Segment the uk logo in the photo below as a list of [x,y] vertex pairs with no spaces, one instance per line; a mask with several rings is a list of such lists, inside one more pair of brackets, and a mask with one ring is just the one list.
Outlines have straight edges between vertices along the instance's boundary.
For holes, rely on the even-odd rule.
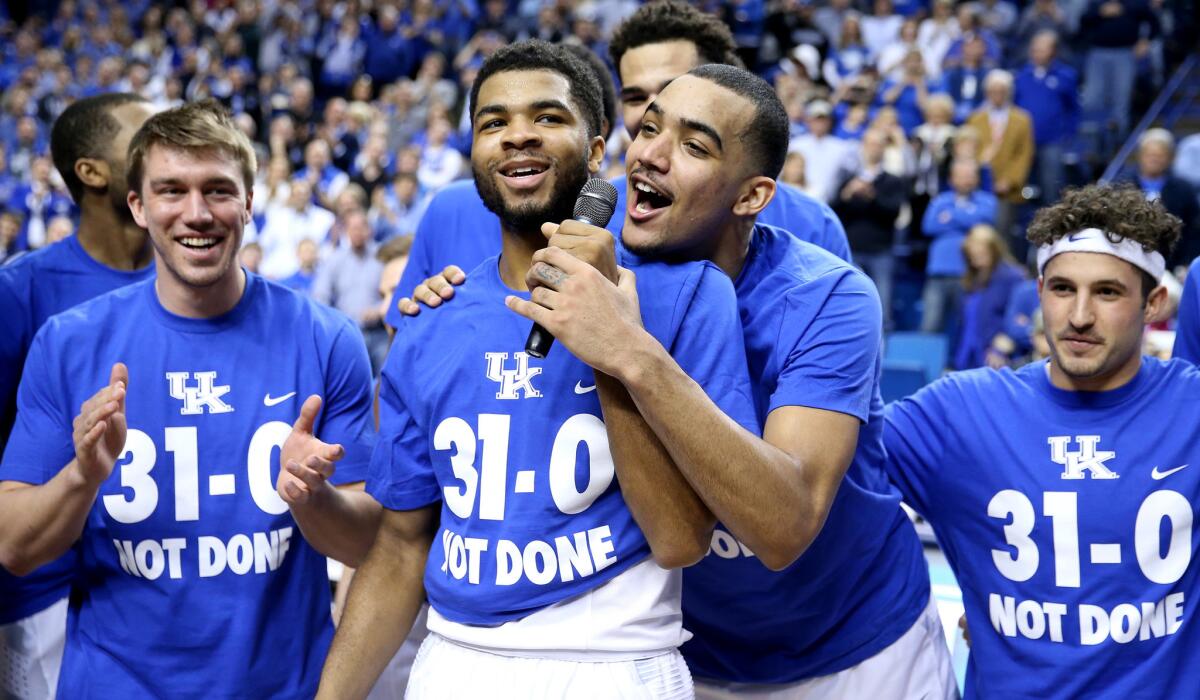
[[[181,415],[199,415],[206,412],[215,414],[231,412],[235,409],[220,398],[230,391],[230,385],[216,386],[216,371],[191,373],[185,372],[166,372],[170,397],[183,401],[183,406],[180,411]],[[195,379],[195,385],[188,384],[191,378]]]
[[1115,451],[1102,451],[1097,449],[1101,436],[1090,435],[1074,436],[1074,441],[1078,449],[1069,453],[1068,448],[1072,440],[1072,436],[1055,436],[1047,438],[1051,451],[1051,461],[1064,467],[1062,479],[1075,480],[1087,478],[1088,473],[1092,479],[1117,479],[1119,475],[1110,470],[1104,463],[1116,457]]
[[[515,368],[507,368],[508,353],[485,353],[487,364],[486,374],[487,378],[500,384],[500,391],[495,395],[498,399],[539,398],[543,395],[533,386],[532,379],[542,373],[542,367],[529,367],[529,355],[524,352],[517,352],[512,356],[516,364]],[[519,391],[523,396],[518,395]]]

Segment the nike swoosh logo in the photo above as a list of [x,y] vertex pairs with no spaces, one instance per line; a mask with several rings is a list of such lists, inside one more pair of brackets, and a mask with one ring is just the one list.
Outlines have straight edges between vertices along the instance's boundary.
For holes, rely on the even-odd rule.
[[580,395],[596,390],[596,385],[594,384],[590,386],[584,387],[580,381],[577,382],[574,388],[575,393]]
[[1157,465],[1152,471],[1151,477],[1156,480],[1160,480],[1190,466],[1187,463],[1178,467],[1164,471],[1159,471]]
[[295,390],[279,397],[272,397],[269,393],[264,396],[263,402],[265,406],[272,407],[284,402],[296,395]]
[[1079,240],[1085,239],[1079,236],[1081,235],[1077,234],[1073,234],[1068,237],[1068,241],[1071,242],[1076,242]]

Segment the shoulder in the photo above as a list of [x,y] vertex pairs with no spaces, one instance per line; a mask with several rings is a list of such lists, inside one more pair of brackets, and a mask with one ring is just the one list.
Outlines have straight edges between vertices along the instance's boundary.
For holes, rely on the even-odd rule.
[[437,191],[430,201],[429,208],[460,206],[465,203],[478,202],[482,204],[473,180],[464,179],[454,181]]
[[1015,371],[1008,368],[996,370],[987,367],[950,373],[934,381],[907,399],[901,400],[900,405],[939,405],[951,409],[962,407],[963,411],[952,410],[947,413],[948,418],[965,417],[968,409],[985,405],[995,406],[997,402],[1003,402],[1005,397],[1012,397],[1019,401],[1018,397],[1030,393],[1035,379],[1034,372],[1045,372],[1044,363],[1036,362]]
[[38,271],[59,268],[73,257],[71,239],[64,239],[34,251],[19,255],[8,259],[0,268],[0,274],[8,274],[18,278],[27,278],[35,276]]
[[308,325],[318,337],[335,338],[341,333],[349,331],[357,332],[357,328],[347,316],[333,308],[317,302],[301,292],[279,282],[256,276],[256,282],[259,286],[257,303],[261,305],[274,323],[278,323],[280,319],[287,319],[286,323],[291,324],[298,322]]
[[142,323],[140,315],[129,313],[129,309],[140,302],[140,297],[147,293],[147,288],[154,284],[154,277],[122,287],[100,295],[52,316],[48,319],[39,335],[55,336],[70,339],[81,338],[94,345],[96,338],[97,329],[102,328],[107,332],[119,324],[128,322]]
[[755,272],[773,278],[772,287],[778,292],[790,293],[798,289],[810,289],[815,286],[826,286],[830,288],[860,288],[873,290],[874,286],[864,274],[852,265],[826,250],[812,243],[799,239],[776,227],[767,225],[756,225],[752,245],[758,258],[755,262]]

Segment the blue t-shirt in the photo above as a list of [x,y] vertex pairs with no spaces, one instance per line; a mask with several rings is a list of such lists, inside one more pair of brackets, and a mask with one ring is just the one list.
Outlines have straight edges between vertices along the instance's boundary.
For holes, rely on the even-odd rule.
[[1180,301],[1177,317],[1176,336],[1172,355],[1196,364],[1200,361],[1200,258],[1196,258],[1190,266]]
[[[2,454],[16,414],[18,387],[26,356],[35,334],[49,317],[102,294],[154,275],[154,265],[135,271],[123,271],[107,267],[90,257],[74,235],[18,259],[0,269],[0,454]],[[76,557],[71,551],[58,560],[42,567],[25,577],[17,578],[0,567],[0,624],[12,623],[40,611],[67,595]]]
[[[473,180],[459,180],[445,187],[433,197],[418,226],[407,264],[397,289],[400,297],[408,296],[421,282],[452,264],[464,270],[471,270],[485,259],[498,253],[501,244],[499,219],[487,209],[479,196]],[[779,183],[776,196],[758,217],[758,222],[787,230],[797,237],[828,250],[844,260],[851,261],[851,252],[843,226],[829,206],[784,183]],[[615,211],[606,228],[619,239],[625,218],[627,187],[626,176],[620,176],[611,181],[619,194]],[[387,323],[396,328],[402,315],[393,303],[387,311]]]
[[930,585],[921,545],[884,471],[880,377],[881,310],[875,286],[865,275],[847,263],[780,230],[759,225],[754,232],[748,257],[736,285],[757,416],[762,425],[771,411],[782,406],[803,406],[849,414],[861,420],[857,449],[819,536],[797,561],[782,572],[771,572],[726,530],[717,527],[709,554],[698,564],[684,570],[683,623],[696,636],[682,648],[693,674],[700,678],[753,683],[787,683],[838,672],[867,659],[896,641],[914,624],[929,599]]
[[961,585],[972,645],[966,680],[966,698],[1180,698],[1196,696],[1196,651],[1200,636],[1189,596],[1197,591],[1196,538],[1191,529],[1200,495],[1200,374],[1190,363],[1146,358],[1133,381],[1109,392],[1070,392],[1051,385],[1046,362],[1031,363],[1017,371],[983,369],[953,374],[886,408],[885,433],[889,470],[908,503],[927,517]]
[[[411,510],[442,500],[440,527],[429,556],[424,580],[430,604],[444,617],[458,623],[489,625],[519,619],[555,603],[599,586],[651,555],[648,543],[626,507],[617,483],[592,369],[558,346],[542,361],[523,352],[530,323],[504,307],[505,295],[530,296],[507,288],[500,277],[497,256],[474,268],[450,305],[403,319],[383,370],[380,395],[380,440],[373,457],[367,489],[386,509]],[[755,429],[733,286],[726,275],[708,262],[671,266],[625,260],[636,267],[643,324],[726,413],[750,429]]]
[[0,479],[45,484],[73,458],[72,422],[81,404],[107,383],[113,363],[125,362],[129,370],[126,446],[110,478],[103,483],[76,546],[81,558],[77,584],[84,597],[71,610],[58,696],[66,698],[124,698],[313,697],[332,631],[325,559],[305,542],[286,504],[277,496],[278,451],[308,394],[320,394],[325,400],[315,431],[322,440],[344,444],[347,452],[334,474],[338,483],[363,481],[370,454],[372,385],[366,352],[359,332],[344,316],[249,273],[243,297],[231,311],[213,319],[187,319],[168,313],[157,300],[153,280],[127,286],[51,318],[33,340],[20,390],[17,420],[0,471]]

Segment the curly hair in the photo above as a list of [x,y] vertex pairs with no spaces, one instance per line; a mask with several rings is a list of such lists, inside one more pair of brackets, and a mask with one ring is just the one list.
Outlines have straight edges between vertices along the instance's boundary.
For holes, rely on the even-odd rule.
[[677,41],[690,41],[695,45],[702,63],[728,64],[743,67],[742,63],[735,52],[736,46],[729,27],[717,17],[703,12],[689,4],[678,0],[655,0],[642,6],[616,28],[610,41],[609,52],[614,65],[619,68],[622,57],[627,51],[649,44]]
[[1027,239],[1036,246],[1050,245],[1062,237],[1089,228],[1102,229],[1114,244],[1129,239],[1141,245],[1147,252],[1156,250],[1166,255],[1180,238],[1182,221],[1167,211],[1160,201],[1148,201],[1143,192],[1131,184],[1118,185],[1091,185],[1066,191],[1059,202],[1037,212],[1027,231]]

